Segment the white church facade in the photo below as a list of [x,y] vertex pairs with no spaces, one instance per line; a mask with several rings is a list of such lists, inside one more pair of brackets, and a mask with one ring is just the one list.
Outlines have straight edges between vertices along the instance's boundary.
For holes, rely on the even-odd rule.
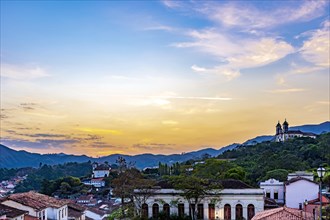
[[285,120],[281,127],[280,121],[276,126],[275,142],[283,142],[289,139],[295,138],[298,137],[305,137],[316,138],[316,134],[313,133],[303,132],[299,130],[289,130],[289,125],[287,121]]

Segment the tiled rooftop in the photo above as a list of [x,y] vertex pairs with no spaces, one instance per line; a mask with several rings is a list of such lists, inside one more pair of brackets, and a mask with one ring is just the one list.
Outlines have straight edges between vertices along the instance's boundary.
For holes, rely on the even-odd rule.
[[18,216],[22,215],[29,212],[25,211],[14,208],[1,204],[0,205],[0,216],[2,215],[6,215],[7,218],[14,218]]
[[313,214],[307,212],[303,212],[302,210],[293,209],[285,206],[283,207],[272,209],[257,213],[252,219],[253,220],[282,220],[286,219],[295,220],[313,220]]
[[59,208],[67,204],[65,201],[62,201],[49,196],[30,191],[31,192],[13,194],[7,197],[7,199],[11,200],[24,205],[31,207],[35,209],[40,210],[44,209],[48,207]]

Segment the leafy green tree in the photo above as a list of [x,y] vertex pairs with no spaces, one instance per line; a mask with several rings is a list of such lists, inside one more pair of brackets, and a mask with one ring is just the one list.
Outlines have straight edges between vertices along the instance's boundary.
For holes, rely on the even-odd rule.
[[214,180],[219,179],[223,179],[225,174],[229,169],[234,167],[235,166],[227,161],[215,159],[208,159],[204,162],[206,163],[202,163],[195,165],[193,172],[193,175],[201,178],[208,179],[212,179]]
[[227,171],[226,171],[224,175],[225,179],[234,179],[244,181],[245,179],[245,177],[246,173],[242,167],[237,166],[237,167],[232,168]]
[[274,169],[276,170],[272,170],[267,172],[265,177],[261,179],[263,180],[267,180],[271,178],[276,179],[280,181],[286,181],[287,179],[287,177],[289,173],[289,171],[284,169]]
[[171,183],[173,184],[175,189],[180,190],[182,191],[181,196],[187,200],[192,211],[192,219],[195,220],[197,215],[197,204],[198,204],[208,195],[216,193],[219,193],[222,187],[221,185],[213,181],[210,181],[206,179],[200,178],[196,176],[178,175],[180,176],[171,176],[170,179]]

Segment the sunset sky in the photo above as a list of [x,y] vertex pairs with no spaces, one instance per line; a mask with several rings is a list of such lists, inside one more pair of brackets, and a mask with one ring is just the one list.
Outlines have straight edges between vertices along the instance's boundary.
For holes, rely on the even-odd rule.
[[329,120],[330,115],[329,42],[330,25],[329,16],[329,1],[311,1],[1,1],[1,143],[14,149],[42,153],[56,153],[83,154],[99,156],[115,153],[134,154],[147,153],[168,154],[192,151],[208,147],[219,148],[235,142],[240,143],[259,135],[275,134],[275,125],[286,118],[290,125],[317,124]]

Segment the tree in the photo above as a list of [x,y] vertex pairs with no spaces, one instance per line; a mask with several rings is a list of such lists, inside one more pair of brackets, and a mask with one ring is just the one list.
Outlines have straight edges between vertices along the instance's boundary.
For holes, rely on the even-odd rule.
[[[133,196],[134,188],[136,187],[135,184],[139,179],[143,179],[142,175],[138,170],[134,168],[129,168],[131,169],[125,169],[127,170],[121,172],[116,179],[114,179],[112,183],[114,188],[113,190],[113,194],[118,197],[121,198],[121,206],[123,207],[128,203],[133,202]],[[122,211],[122,215],[125,216],[125,213],[123,208]],[[129,202],[125,202],[125,199],[129,199]]]
[[127,166],[126,159],[120,156],[119,156],[117,160],[116,161],[117,165],[118,163],[119,173],[121,173],[127,169]]
[[176,190],[180,190],[182,192],[181,195],[184,198],[188,201],[190,209],[192,210],[192,219],[195,220],[197,215],[197,204],[199,204],[207,195],[218,194],[222,187],[221,185],[215,182],[212,183],[211,181],[194,176],[182,175],[178,175],[180,176],[172,176],[171,175],[170,180]]
[[229,169],[234,167],[234,165],[226,161],[214,159],[208,159],[203,163],[197,164],[194,168],[193,175],[194,175],[201,178],[210,179],[214,179],[212,180],[219,179],[223,179],[225,174]]
[[232,168],[227,171],[224,175],[225,178],[228,179],[235,179],[243,181],[245,180],[245,176],[246,174],[243,168],[238,166],[233,168]]
[[274,169],[276,170],[272,170],[267,172],[265,178],[264,176],[263,180],[267,180],[271,178],[276,179],[280,181],[286,181],[287,179],[287,177],[289,173],[289,171],[284,169]]
[[135,208],[136,211],[138,216],[141,216],[142,206],[143,204],[147,202],[148,198],[149,198],[154,194],[157,189],[154,188],[155,182],[154,180],[138,178],[134,180],[134,185],[133,196]]

